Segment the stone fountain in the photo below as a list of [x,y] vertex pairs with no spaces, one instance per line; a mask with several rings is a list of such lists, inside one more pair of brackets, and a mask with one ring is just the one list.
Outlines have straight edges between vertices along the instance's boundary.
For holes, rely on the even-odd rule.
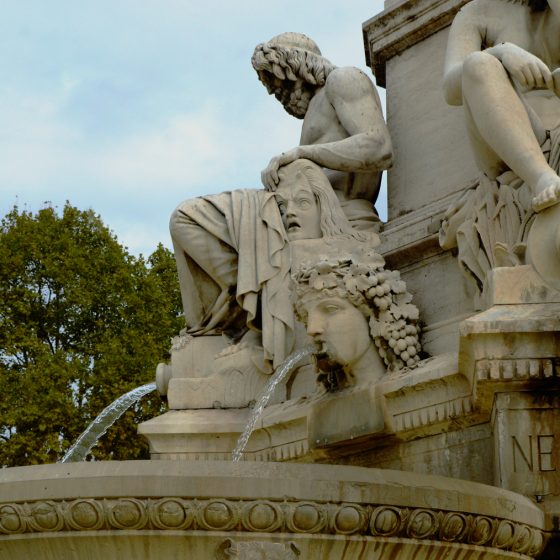
[[[107,558],[294,559],[504,559],[557,558],[560,508],[558,361],[560,357],[559,176],[560,79],[555,71],[556,4],[472,0],[387,0],[384,12],[363,23],[367,59],[379,85],[387,88],[387,126],[372,82],[356,68],[335,68],[307,36],[288,32],[256,47],[252,62],[260,80],[290,114],[303,119],[301,144],[273,158],[262,174],[266,189],[227,192],[181,203],[172,215],[171,226],[187,326],[173,341],[170,363],[158,366],[156,383],[170,410],[138,427],[150,443],[152,461],[62,464],[8,469],[0,472],[0,558],[91,559]],[[261,393],[288,355],[311,346],[313,350],[276,386],[236,463],[231,455]],[[373,207],[382,171],[388,168],[389,221],[381,225]]]

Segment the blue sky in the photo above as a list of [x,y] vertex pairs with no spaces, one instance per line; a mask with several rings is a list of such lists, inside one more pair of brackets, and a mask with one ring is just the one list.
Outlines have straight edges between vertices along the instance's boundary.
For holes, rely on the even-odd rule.
[[356,65],[372,75],[366,65],[360,24],[382,11],[382,0],[334,0],[263,2],[248,0],[99,0],[93,1],[23,0],[4,3],[0,29],[0,124],[0,215],[4,215],[14,204],[36,212],[46,201],[61,207],[67,199],[78,208],[93,208],[131,252],[149,254],[160,241],[170,247],[167,225],[169,214],[181,200],[202,194],[238,188],[260,187],[260,173],[271,157],[298,144],[301,122],[288,115],[260,84],[249,62],[255,45],[283,31],[303,31],[318,43],[324,55],[337,65]]

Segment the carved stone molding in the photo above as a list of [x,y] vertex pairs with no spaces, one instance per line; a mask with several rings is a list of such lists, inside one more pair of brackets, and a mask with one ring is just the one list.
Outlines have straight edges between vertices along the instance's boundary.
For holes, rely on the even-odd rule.
[[[558,390],[560,383],[557,352],[558,344],[558,331],[557,320],[560,303],[524,303],[522,300],[514,304],[497,304],[463,322],[460,327],[461,334],[459,360],[459,369],[471,382],[477,410],[488,416],[493,408],[494,396],[501,392]],[[526,267],[512,267],[502,280],[511,280],[523,275]],[[494,298],[500,298],[505,287],[498,285],[493,288]],[[535,285],[531,289],[536,292],[539,285]]]
[[117,499],[100,499],[82,498],[70,501],[45,500],[21,503],[5,503],[0,505],[0,535],[7,536],[25,533],[41,533],[75,531],[127,530],[143,531],[166,530],[239,532],[260,533],[349,535],[368,537],[394,537],[468,544],[516,552],[533,558],[543,549],[544,535],[542,531],[529,525],[495,517],[434,509],[353,503],[325,503],[312,501],[232,500],[213,498],[204,500],[168,497],[146,499],[125,497]]
[[366,47],[366,64],[372,68],[378,85],[385,87],[385,63],[389,59],[449,25],[457,12],[468,0],[408,0],[392,7],[364,23],[363,27],[364,43]]
[[550,358],[537,358],[533,359],[487,359],[479,360],[476,364],[476,377],[478,381],[491,380],[497,381],[514,380],[547,379],[558,375],[556,369],[556,359]]
[[399,439],[410,439],[412,432],[416,435],[424,435],[454,423],[464,425],[477,423],[479,419],[474,412],[472,390],[466,378],[458,372],[457,354],[449,354],[431,358],[420,363],[418,368],[397,376],[392,376],[383,382],[382,387],[386,412],[390,419],[390,429]]
[[403,432],[409,430],[415,430],[443,422],[469,415],[473,410],[472,397],[461,397],[459,398],[440,403],[436,405],[423,407],[417,410],[394,415],[393,419],[394,423],[394,427],[397,432]]
[[533,390],[545,390],[549,391],[559,387],[559,378],[557,370],[558,358],[522,358],[518,359],[481,359],[476,361],[474,367],[475,383],[474,390],[476,403],[479,410],[488,414],[493,410],[495,395],[502,392],[508,392]]

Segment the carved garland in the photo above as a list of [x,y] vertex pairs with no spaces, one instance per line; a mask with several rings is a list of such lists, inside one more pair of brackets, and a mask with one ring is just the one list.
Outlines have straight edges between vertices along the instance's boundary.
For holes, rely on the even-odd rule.
[[542,531],[528,525],[494,517],[430,509],[389,506],[362,505],[354,503],[320,503],[309,501],[237,501],[221,499],[202,500],[166,497],[151,499],[122,498],[116,499],[78,499],[71,501],[56,501],[50,500],[22,503],[5,503],[0,505],[0,535],[68,531],[127,530],[189,530],[297,533],[409,538],[419,540],[431,540],[491,547],[535,557],[541,552],[544,542]]

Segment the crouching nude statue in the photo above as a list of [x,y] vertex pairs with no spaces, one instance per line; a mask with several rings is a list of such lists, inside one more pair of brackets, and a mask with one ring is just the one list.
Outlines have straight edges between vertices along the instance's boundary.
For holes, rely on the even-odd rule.
[[560,201],[560,179],[557,169],[552,168],[541,149],[548,134],[560,124],[560,102],[557,96],[560,91],[560,45],[558,41],[560,30],[560,1],[529,0],[522,2],[503,0],[475,0],[465,6],[454,19],[449,36],[444,74],[444,91],[447,102],[453,105],[463,105],[470,139],[476,160],[481,169],[492,180],[509,168],[531,187],[533,195],[533,207],[537,212]]
[[463,106],[471,147],[480,170],[484,173],[477,187],[468,191],[448,211],[440,237],[443,248],[458,246],[460,263],[468,278],[473,279],[480,294],[488,270],[495,267],[532,263],[545,279],[550,280],[550,259],[557,261],[552,271],[560,285],[560,256],[555,242],[557,226],[549,227],[558,222],[560,194],[560,56],[560,2],[556,0],[474,0],[461,9],[453,21],[449,35],[444,72],[444,95],[449,104]]

